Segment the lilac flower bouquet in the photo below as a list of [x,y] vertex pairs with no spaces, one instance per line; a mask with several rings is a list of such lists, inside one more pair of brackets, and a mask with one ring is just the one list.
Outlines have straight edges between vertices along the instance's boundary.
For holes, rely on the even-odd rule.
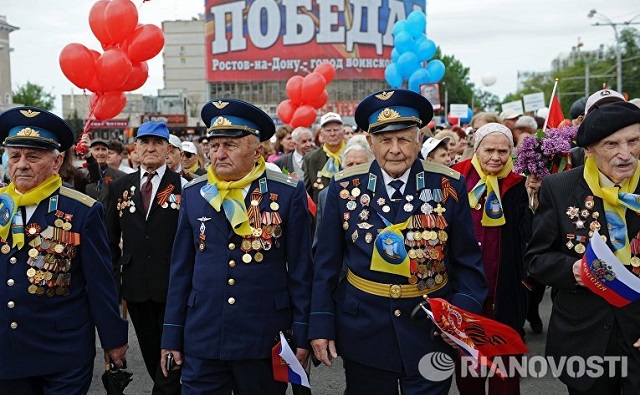
[[542,178],[550,174],[564,171],[571,168],[570,157],[571,142],[574,140],[577,134],[578,127],[574,126],[564,126],[566,127],[548,129],[546,133],[540,130],[535,136],[525,137],[517,151],[517,157],[514,163],[514,171],[520,174],[531,175]]

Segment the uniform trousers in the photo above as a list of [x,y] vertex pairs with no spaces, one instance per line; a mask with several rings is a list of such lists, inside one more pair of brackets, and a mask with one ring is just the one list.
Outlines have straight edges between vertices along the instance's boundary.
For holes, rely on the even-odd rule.
[[69,394],[79,395],[86,394],[89,390],[93,374],[93,362],[80,368],[72,369],[57,373],[12,380],[0,380],[0,395],[71,395]]

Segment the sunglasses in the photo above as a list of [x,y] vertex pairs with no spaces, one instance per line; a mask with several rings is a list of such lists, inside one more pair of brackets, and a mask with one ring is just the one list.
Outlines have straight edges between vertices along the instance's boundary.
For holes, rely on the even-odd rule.
[[191,158],[194,154],[188,152],[184,152],[185,157],[187,158]]

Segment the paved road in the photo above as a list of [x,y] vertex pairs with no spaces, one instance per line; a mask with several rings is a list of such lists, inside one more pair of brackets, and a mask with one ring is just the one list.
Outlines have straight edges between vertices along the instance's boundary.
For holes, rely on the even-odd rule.
[[[344,390],[344,376],[341,363],[338,359],[332,368],[321,366],[312,370],[311,381],[314,395],[341,395]],[[125,392],[130,395],[136,395],[151,394],[151,381],[146,372],[132,326],[130,325],[130,348],[128,354],[128,360],[129,370],[134,373],[134,379]],[[524,378],[521,382],[521,391],[522,395],[553,394],[566,394],[566,387],[549,374],[545,377],[539,378]],[[543,355],[545,337],[551,306],[549,292],[547,292],[540,308],[540,312],[545,325],[544,332],[538,335],[531,333],[527,323],[526,343],[529,349],[529,357],[536,355]],[[102,362],[103,358],[101,353],[96,357],[94,379],[89,393],[93,395],[105,395],[100,379],[104,366]],[[454,384],[449,394],[459,394]]]

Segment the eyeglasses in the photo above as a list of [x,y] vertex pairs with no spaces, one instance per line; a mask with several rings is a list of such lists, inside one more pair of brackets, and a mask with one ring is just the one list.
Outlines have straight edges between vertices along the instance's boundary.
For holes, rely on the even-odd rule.
[[185,157],[187,158],[191,158],[194,154],[193,154],[189,152],[184,152]]

